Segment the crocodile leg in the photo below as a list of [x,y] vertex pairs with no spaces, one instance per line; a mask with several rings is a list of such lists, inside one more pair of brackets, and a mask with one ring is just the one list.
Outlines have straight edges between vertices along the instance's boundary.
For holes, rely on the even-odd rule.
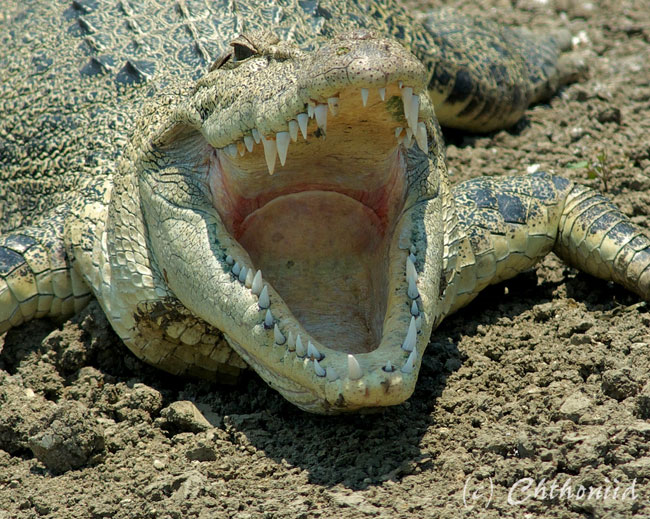
[[447,287],[444,297],[444,307],[447,314],[465,306],[486,286],[505,280],[532,266],[551,250],[568,263],[599,278],[616,281],[645,299],[650,299],[650,241],[641,228],[635,225],[606,198],[599,193],[561,178],[542,173],[529,176],[473,179],[456,186],[453,191],[458,221],[454,233],[448,233],[445,263]]
[[67,318],[77,312],[87,304],[92,295],[89,288],[81,277],[72,267],[63,242],[65,211],[61,209],[48,216],[44,226],[38,227],[25,227],[0,238],[0,333],[34,318],[49,317]]

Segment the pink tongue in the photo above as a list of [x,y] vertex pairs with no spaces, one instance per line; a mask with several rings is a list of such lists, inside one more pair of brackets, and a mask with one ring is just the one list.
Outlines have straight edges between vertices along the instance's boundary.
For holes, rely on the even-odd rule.
[[384,314],[382,303],[385,299],[385,241],[381,235],[379,220],[373,211],[351,198],[334,192],[322,191],[309,191],[278,197],[248,216],[243,223],[239,241],[249,253],[254,264],[282,297],[300,323],[321,343],[331,348],[355,353],[370,351],[379,344]]

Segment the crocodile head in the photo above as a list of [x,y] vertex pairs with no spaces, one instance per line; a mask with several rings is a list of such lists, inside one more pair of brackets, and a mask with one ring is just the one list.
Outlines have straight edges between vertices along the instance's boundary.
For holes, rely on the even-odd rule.
[[334,413],[398,404],[411,396],[430,332],[438,314],[442,245],[440,189],[444,165],[435,116],[425,88],[427,79],[423,65],[399,44],[363,30],[332,38],[314,50],[303,50],[263,33],[241,36],[203,79],[156,112],[160,128],[146,147],[140,177],[140,196],[156,264],[173,292],[193,313],[222,330],[229,343],[258,374],[290,401],[311,412]]

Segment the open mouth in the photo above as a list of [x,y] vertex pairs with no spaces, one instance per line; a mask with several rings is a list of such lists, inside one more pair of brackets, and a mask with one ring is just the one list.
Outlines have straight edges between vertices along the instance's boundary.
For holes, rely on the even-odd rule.
[[[287,123],[287,131],[264,136],[256,129],[226,147],[212,148],[208,179],[212,202],[229,234],[238,242],[242,249],[231,250],[223,260],[233,279],[257,298],[256,308],[272,347],[283,353],[272,355],[248,346],[236,347],[242,342],[226,334],[236,349],[273,386],[273,372],[294,369],[299,363],[305,377],[347,385],[375,370],[382,376],[411,374],[417,359],[416,345],[424,315],[418,286],[417,253],[410,239],[413,229],[412,219],[404,216],[419,199],[410,177],[413,163],[427,164],[428,130],[420,115],[420,96],[413,93],[413,88],[398,81],[380,88],[346,88],[330,98],[309,101],[305,113],[298,113]],[[310,387],[298,375],[291,374],[298,387]],[[311,404],[290,398],[306,409]],[[279,388],[286,396],[291,390]]]

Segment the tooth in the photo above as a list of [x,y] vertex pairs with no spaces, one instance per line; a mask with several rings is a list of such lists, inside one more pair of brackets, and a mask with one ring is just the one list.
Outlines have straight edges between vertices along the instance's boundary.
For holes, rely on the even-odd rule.
[[348,378],[351,380],[357,380],[362,377],[362,373],[361,368],[357,360],[354,355],[348,354],[347,358],[348,360]]
[[314,362],[314,369],[317,376],[321,377],[325,377],[326,375],[326,370],[322,367],[320,365],[317,359],[315,359]]
[[308,357],[313,358],[317,360],[321,360],[322,358],[321,354],[311,341],[308,342],[307,353]]
[[402,81],[398,81],[398,85],[399,89],[402,89],[403,87],[403,83]]
[[252,287],[252,283],[254,278],[253,270],[252,268],[247,270],[245,281],[245,286],[250,289]]
[[242,283],[244,283],[245,282],[248,269],[244,266],[243,265],[238,276],[239,281]]
[[408,148],[412,147],[413,139],[413,135],[411,130],[409,126],[407,129],[406,137],[403,142],[405,147]]
[[298,135],[298,128],[299,130],[298,124],[296,120],[290,120],[288,124],[290,137],[295,142],[297,141]]
[[302,340],[300,335],[298,333],[296,340],[296,353],[299,357],[303,357],[306,355],[306,351],[302,343]]
[[278,157],[279,155],[281,165],[284,166],[286,160],[288,148],[290,140],[290,134],[287,132],[278,132],[276,135],[276,142]]
[[411,111],[412,99],[413,96],[411,87],[404,87],[401,92],[403,103],[403,110],[405,118],[408,122]]
[[264,322],[264,326],[268,329],[270,329],[274,324],[274,318],[269,308],[266,312]]
[[259,297],[258,304],[261,310],[262,309],[268,309],[270,305],[270,298],[269,298],[267,285],[265,285],[262,290]]
[[228,265],[232,265],[234,264],[234,260],[232,256],[231,255],[227,255],[226,260],[225,260]]
[[239,276],[239,275],[241,271],[241,266],[236,262],[232,268],[232,271],[235,276]]
[[295,341],[294,336],[292,331],[289,331],[288,338],[288,343],[287,341],[288,346],[287,346],[289,351],[295,351]]
[[407,280],[412,280],[417,281],[417,273],[413,262],[410,256],[411,255],[408,255],[406,261],[406,272]]
[[400,134],[402,133],[403,129],[402,127],[396,127],[395,130],[395,137],[398,138],[399,138]]
[[413,251],[415,250],[415,246],[413,244],[410,249],[410,252],[409,257],[410,257],[412,262],[415,263],[416,259],[415,253]]
[[328,381],[334,381],[338,379],[338,374],[334,368],[330,367],[329,366],[326,370],[326,377]]
[[369,92],[367,88],[361,88],[361,93],[362,103],[364,107],[367,105],[368,98]]
[[402,345],[402,349],[406,351],[411,351],[415,348],[417,335],[417,330],[416,326],[415,317],[412,316],[411,319],[406,337]]
[[413,371],[415,362],[417,355],[417,351],[415,348],[410,354],[408,358],[405,363],[401,369],[402,372],[406,374],[414,372]]
[[410,310],[411,315],[416,317],[419,316],[419,309],[416,301],[413,301],[411,308],[411,312]]
[[280,330],[278,325],[276,322],[274,325],[274,342],[279,345],[283,345],[286,341],[285,337]]
[[418,298],[419,296],[419,292],[417,288],[416,282],[414,279],[410,279],[409,281],[408,279],[408,286],[407,293],[408,297],[414,300]]
[[237,153],[237,148],[235,144],[233,143],[234,144],[230,144],[224,148],[223,149],[227,155],[231,157],[232,158],[236,157]]
[[410,127],[415,135],[417,128],[419,108],[420,99],[418,95],[412,95],[411,102],[409,112],[407,118]]
[[326,133],[327,121],[327,112],[328,108],[325,104],[318,104],[314,110],[316,121],[319,127]]
[[299,127],[304,139],[306,140],[307,138],[307,134],[308,120],[309,118],[307,114],[303,113],[296,115],[296,119],[298,123]]
[[382,369],[386,372],[390,372],[389,373],[393,371],[393,367],[390,361],[387,361],[387,362],[384,368]]
[[261,140],[261,135],[259,131],[257,128],[253,128],[252,131],[252,135],[255,143],[259,144]]
[[251,290],[254,295],[258,295],[259,296],[261,292],[263,287],[261,270],[258,270],[255,274],[251,286]]
[[329,108],[333,116],[334,116],[338,115],[339,111],[339,98],[337,97],[331,97],[327,100]]
[[310,101],[308,104],[307,109],[307,114],[309,118],[313,118],[314,116],[314,111],[315,107],[314,103]]
[[379,95],[382,101],[385,101],[386,89],[385,87],[381,87],[383,88],[379,88]]
[[416,317],[415,322],[417,331],[420,332],[422,328],[422,316],[420,315]]
[[264,149],[264,153],[268,169],[271,176],[274,171],[277,149],[276,143],[273,139],[268,139],[262,135],[262,141]]
[[426,128],[425,124],[423,122],[419,122],[417,126],[417,130],[415,136],[418,145],[423,152],[428,153],[428,144]]
[[253,151],[254,141],[253,137],[249,135],[245,135],[247,136],[244,136],[244,143],[248,151],[251,152]]

